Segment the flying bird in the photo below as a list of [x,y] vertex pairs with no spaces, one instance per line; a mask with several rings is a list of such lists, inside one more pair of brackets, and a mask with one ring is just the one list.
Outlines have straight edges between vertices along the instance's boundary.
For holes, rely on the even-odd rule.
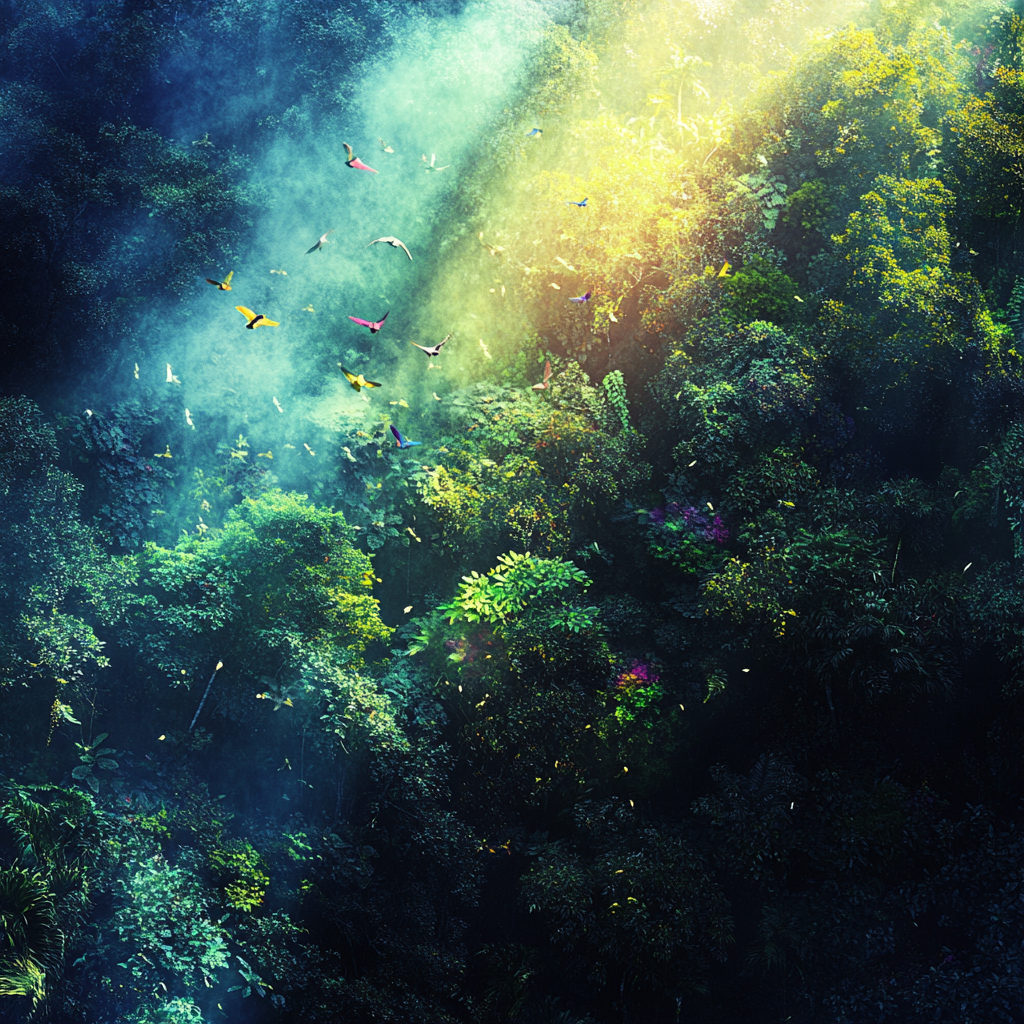
[[352,321],[369,329],[372,335],[380,331],[388,315],[389,311],[384,314],[384,315],[379,321],[373,322],[352,316],[347,317]]
[[490,255],[495,256],[499,253],[504,251],[504,247],[488,244],[483,238],[483,232],[481,231],[478,236],[479,239],[484,247],[488,249]]
[[134,375],[135,379],[139,380],[139,367],[138,363],[134,363]]
[[577,297],[570,297],[568,301],[576,303],[581,303],[589,301],[592,295],[592,291],[588,291],[581,296]]
[[171,364],[166,364],[166,382],[180,384],[180,380],[177,376],[173,374]]
[[379,383],[367,380],[362,374],[353,374],[346,370],[340,363],[338,364],[346,378],[354,390],[358,392],[363,388],[374,388],[383,386]]
[[412,257],[407,247],[401,240],[393,236],[383,236],[368,243],[367,247],[380,242],[384,242],[394,247],[403,249],[411,261]]
[[272,321],[266,318],[264,314],[257,314],[248,308],[243,306],[234,307],[247,318],[246,329],[254,329],[259,326],[280,326],[278,322]]
[[346,161],[346,165],[351,168],[367,171],[374,173],[378,173],[376,170],[364,164],[359,158],[355,156],[352,147],[347,143],[342,143],[348,155],[348,159]]
[[588,198],[590,197],[586,197],[583,201],[579,202],[573,201],[565,201],[570,205],[575,205],[578,207],[582,208],[587,206]]
[[185,411],[185,419],[188,426],[194,430],[195,428],[191,415],[190,411],[186,406]]
[[412,447],[422,445],[422,442],[407,440],[393,424],[390,427],[392,433],[396,439],[397,447],[402,450]]
[[323,234],[313,246],[305,252],[308,254],[321,250],[324,245],[329,244],[328,239],[328,235],[332,233],[336,229],[331,229]]
[[435,167],[436,156],[432,152],[429,164],[427,161],[426,155],[424,153],[421,158],[424,163],[428,165],[424,168],[426,172],[434,171],[440,171],[448,168],[451,165],[444,165],[440,167]]
[[546,360],[545,362],[543,378],[542,382],[532,386],[532,390],[543,390],[548,388],[551,374],[551,365],[550,360]]
[[527,137],[535,137],[539,135],[543,134],[543,130],[539,128],[535,127],[530,131],[526,133]]
[[232,290],[230,282],[231,282],[233,275],[233,270],[226,275],[223,282],[208,278],[205,279],[208,284],[216,286],[218,290],[227,291]]
[[275,395],[272,400],[274,405],[281,414],[285,413],[279,401]]
[[429,356],[430,357],[434,357],[439,356],[441,349],[451,336],[450,332],[447,336],[434,346],[426,347],[413,342],[409,342]]

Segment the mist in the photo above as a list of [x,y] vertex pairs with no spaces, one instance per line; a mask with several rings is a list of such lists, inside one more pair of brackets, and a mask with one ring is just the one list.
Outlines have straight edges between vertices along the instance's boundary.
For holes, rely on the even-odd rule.
[[0,653],[0,1024],[276,1023],[610,1024],[624,1020],[924,1024],[959,1008],[973,1021],[1022,1016],[1020,891],[1024,453],[1024,168],[1024,22],[1008,1],[712,0],[126,0],[10,1],[0,12],[0,275]]

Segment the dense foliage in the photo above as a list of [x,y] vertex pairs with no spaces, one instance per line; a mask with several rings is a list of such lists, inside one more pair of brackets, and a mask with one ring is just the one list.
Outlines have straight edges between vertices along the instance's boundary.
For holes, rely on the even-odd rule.
[[[681,0],[269,2],[9,2],[0,11],[0,269],[5,295],[0,324],[0,1022],[171,1024],[234,1021],[598,1024],[615,1021],[839,1024],[1024,1021],[1024,379],[1024,19],[1012,3],[754,4]],[[363,232],[401,230],[416,259],[338,230],[321,253],[295,242],[336,192]],[[245,331],[233,297],[279,316],[279,330]],[[426,363],[406,342],[442,326],[454,340]],[[337,327],[387,308],[391,320],[373,342]],[[356,395],[337,374],[338,358],[387,383]],[[339,139],[354,139],[380,179],[346,169]],[[408,70],[412,99],[360,88]],[[384,106],[415,108],[374,151]],[[231,297],[201,282],[238,266]],[[392,424],[422,444],[395,447]]]

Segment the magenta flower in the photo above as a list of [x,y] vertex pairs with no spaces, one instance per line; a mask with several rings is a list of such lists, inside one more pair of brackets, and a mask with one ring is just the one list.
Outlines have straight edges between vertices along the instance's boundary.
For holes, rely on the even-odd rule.
[[638,686],[651,686],[659,681],[660,676],[653,671],[652,667],[645,663],[634,659],[630,667],[619,674],[616,680],[616,685],[620,688],[628,689]]

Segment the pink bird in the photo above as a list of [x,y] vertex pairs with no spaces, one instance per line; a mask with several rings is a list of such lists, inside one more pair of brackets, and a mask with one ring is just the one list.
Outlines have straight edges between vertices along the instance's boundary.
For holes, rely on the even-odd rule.
[[367,171],[374,173],[379,173],[374,169],[364,164],[359,158],[355,156],[352,147],[347,143],[342,143],[348,155],[348,159],[346,161],[346,165],[351,168]]
[[372,335],[377,333],[382,327],[388,315],[389,310],[384,315],[379,322],[373,322],[352,316],[347,317],[352,321],[362,326],[368,327]]
[[550,360],[546,360],[544,370],[543,381],[532,386],[532,390],[543,390],[549,388],[549,381],[551,374],[551,365]]
[[576,303],[581,303],[589,301],[593,292],[588,290],[586,293],[579,297],[570,297],[568,301]]

